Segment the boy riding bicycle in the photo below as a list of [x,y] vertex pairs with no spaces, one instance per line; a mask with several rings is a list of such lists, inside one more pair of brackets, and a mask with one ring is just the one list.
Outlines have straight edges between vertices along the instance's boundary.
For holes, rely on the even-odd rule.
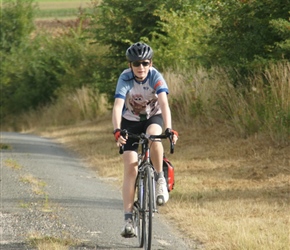
[[[163,77],[152,65],[153,51],[151,47],[144,43],[139,42],[130,46],[125,53],[129,64],[129,68],[123,71],[118,80],[115,95],[115,100],[113,108],[112,121],[114,129],[114,135],[118,146],[124,145],[124,150],[123,159],[124,165],[123,190],[122,188],[125,223],[121,233],[122,237],[135,237],[134,228],[132,224],[132,215],[135,191],[135,182],[137,174],[138,156],[137,150],[138,146],[133,139],[126,139],[120,135],[121,129],[125,129],[130,132],[136,134],[145,133],[151,135],[157,135],[162,134],[162,126],[174,133],[173,142],[175,144],[178,138],[178,133],[172,129],[171,114],[167,97],[168,91],[168,87]],[[151,157],[152,163],[157,173],[156,186],[156,196],[158,205],[163,205],[168,201],[169,195],[163,171],[163,156],[164,152],[162,143],[160,141],[151,143]]]

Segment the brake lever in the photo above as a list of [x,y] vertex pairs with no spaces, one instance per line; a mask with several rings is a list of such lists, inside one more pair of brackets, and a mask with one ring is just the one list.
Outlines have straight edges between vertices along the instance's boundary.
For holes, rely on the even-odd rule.
[[166,129],[165,134],[169,139],[170,143],[170,154],[173,154],[174,152],[174,147],[173,138],[174,134],[172,133],[171,129]]
[[119,154],[123,154],[124,152],[124,145],[123,145],[119,147]]
[[[128,132],[128,131],[124,129],[125,130],[121,130],[120,135],[125,138]],[[119,149],[119,154],[123,154],[124,152],[124,145],[121,145]]]
[[173,133],[171,133],[170,137],[169,135],[170,145],[170,154],[173,154],[174,152],[174,148],[173,137]]

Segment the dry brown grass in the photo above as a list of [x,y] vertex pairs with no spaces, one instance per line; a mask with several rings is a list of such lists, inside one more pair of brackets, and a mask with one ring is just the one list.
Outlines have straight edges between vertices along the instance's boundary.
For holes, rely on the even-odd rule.
[[[203,70],[193,71],[192,76],[188,76],[189,72],[181,72],[177,74],[169,70],[164,75],[170,85],[172,109],[174,113],[175,127],[180,135],[175,154],[169,156],[175,167],[176,184],[168,204],[159,211],[189,237],[203,243],[206,249],[244,250],[289,250],[289,233],[290,223],[289,219],[290,179],[290,150],[289,143],[276,143],[269,132],[267,137],[257,133],[243,138],[245,117],[244,113],[259,100],[264,103],[264,94],[258,88],[252,89],[253,102],[245,103],[241,96],[231,92],[233,88],[227,88],[228,79],[220,72],[210,75]],[[43,135],[55,138],[79,154],[101,176],[112,179],[118,188],[121,188],[122,162],[113,138],[110,114],[103,116],[104,110],[90,106],[92,100],[87,100],[86,88],[66,98],[61,98],[56,104],[32,113],[27,113],[25,117],[17,117],[17,125],[22,124],[22,130],[32,129]],[[269,78],[273,77],[273,82],[284,88],[277,92],[277,101],[285,111],[289,105],[289,63],[283,75],[277,68],[269,72]],[[69,20],[67,22],[45,21],[38,23],[39,27],[51,28],[55,32],[55,24],[62,33],[63,27],[71,27],[73,21]],[[227,126],[225,119],[218,119],[222,115],[231,117],[231,127]],[[224,97],[224,106],[215,106],[220,96]],[[80,122],[76,125],[61,126],[61,124],[71,124],[71,122]],[[79,123],[84,119],[95,121]],[[270,123],[268,131],[274,127]],[[277,114],[275,108],[271,114]],[[164,147],[168,152],[168,144]],[[290,138],[284,138],[285,142]]]
[[246,137],[253,134],[262,132],[267,135],[278,144],[284,144],[289,145],[290,139],[290,62],[270,65],[267,69],[262,70],[253,77],[247,79],[247,83],[250,88],[241,83],[239,87],[234,87],[227,73],[221,68],[212,68],[210,71],[200,68],[190,70],[180,69],[168,70],[163,74],[167,80],[171,94],[169,100],[176,120],[189,124],[198,120],[206,124],[210,123],[214,124],[219,121],[225,124],[235,128],[235,134]]
[[68,238],[62,239],[51,237],[44,237],[39,234],[40,233],[34,232],[36,233],[31,233],[29,236],[28,241],[31,246],[36,247],[37,250],[69,250],[70,248],[69,246],[77,245],[77,240],[75,240]]
[[29,184],[31,187],[32,192],[37,195],[47,195],[44,190],[44,188],[46,185],[46,183],[42,181],[30,174],[26,174],[22,176],[21,175],[20,181],[24,183]]
[[[269,250],[275,249],[288,250],[289,243],[290,155],[290,147],[286,137],[284,143],[278,143],[271,138],[271,133],[257,133],[244,137],[238,132],[237,127],[230,124],[224,119],[218,119],[211,112],[212,103],[217,92],[221,95],[228,90],[222,75],[217,79],[209,79],[203,70],[197,72],[188,85],[180,75],[167,72],[165,76],[170,85],[171,93],[170,100],[174,114],[174,127],[179,131],[180,135],[175,154],[168,156],[175,166],[176,184],[168,204],[159,210],[174,224],[190,238],[195,239],[203,243],[206,249],[235,249],[240,250],[253,249]],[[89,89],[83,88],[60,100],[52,106],[18,119],[25,128],[39,128],[40,133],[45,136],[54,137],[79,154],[100,176],[113,180],[117,188],[121,189],[121,181],[123,172],[122,161],[112,135],[112,129],[110,113],[105,116],[104,101],[99,98],[98,108],[89,109],[95,101],[87,97],[91,96]],[[224,99],[231,101],[230,108],[245,104],[239,97],[231,95]],[[198,98],[203,100],[202,109],[195,105]],[[60,124],[70,124],[70,119],[78,124],[65,126]],[[84,119],[93,119],[93,122],[80,122]],[[169,152],[169,145],[164,144],[165,148]],[[284,103],[289,103],[287,95]],[[286,79],[283,86],[288,86]],[[189,109],[190,106],[197,109]],[[198,113],[189,113],[193,111]]]
[[[247,139],[237,138],[230,129],[223,125],[199,126],[186,127],[178,123],[176,127],[180,133],[180,138],[174,155],[169,156],[175,167],[176,184],[168,204],[159,210],[189,237],[197,240],[203,243],[207,249],[289,249],[289,201],[290,147],[277,147],[266,138],[254,136]],[[100,176],[113,178],[117,187],[121,188],[122,166],[122,161],[113,139],[110,114],[97,122],[67,127],[56,127],[45,130],[42,135],[54,137],[75,151],[95,169]],[[167,150],[169,145],[164,145]]]
[[8,159],[4,161],[4,165],[13,169],[14,170],[21,170],[22,168],[22,166],[16,161],[12,159]]
[[[207,78],[204,71],[197,71],[191,82],[185,82],[181,74],[166,73],[165,76],[170,85],[171,92],[170,99],[172,106],[175,128],[179,131],[180,135],[175,154],[168,156],[175,166],[176,174],[176,184],[170,200],[167,206],[160,208],[160,212],[165,215],[190,238],[198,240],[205,245],[205,249],[270,250],[276,249],[289,250],[289,245],[290,153],[289,139],[285,137],[280,143],[272,138],[272,133],[252,133],[245,137],[234,124],[225,119],[218,119],[217,115],[222,116],[222,109],[212,113],[212,108],[216,94],[222,95],[227,92],[227,79],[223,80],[223,75],[215,79]],[[122,170],[122,161],[113,139],[110,113],[106,115],[106,100],[91,93],[89,89],[83,88],[61,98],[53,105],[35,112],[31,112],[17,118],[17,125],[21,124],[23,130],[39,131],[43,135],[56,138],[79,154],[93,168],[98,171],[99,175],[113,180],[117,187],[121,189]],[[234,119],[239,109],[250,106],[238,96],[229,94],[223,101],[231,101],[231,105],[225,106],[233,110],[231,114]],[[286,87],[275,100],[280,101],[276,103],[286,105],[285,110],[289,107],[289,96],[283,94],[289,90],[288,80],[285,76],[285,80],[278,80]],[[203,105],[200,109],[196,102],[199,98]],[[260,94],[259,99],[262,103],[264,97]],[[165,149],[169,152],[169,146],[165,144]],[[273,105],[272,115],[275,110]],[[73,123],[78,125],[68,125]],[[198,113],[189,113],[193,111]]]

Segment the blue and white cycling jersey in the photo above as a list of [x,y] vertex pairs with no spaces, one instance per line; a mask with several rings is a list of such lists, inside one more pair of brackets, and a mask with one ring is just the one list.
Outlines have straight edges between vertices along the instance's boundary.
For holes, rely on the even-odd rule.
[[168,95],[168,87],[162,75],[154,67],[150,67],[148,75],[144,81],[139,82],[133,77],[133,73],[130,68],[123,71],[118,80],[115,94],[115,98],[121,98],[125,100],[125,105],[123,111],[123,117],[128,120],[133,121],[141,121],[149,119],[151,116],[162,113],[158,101],[157,95],[162,92],[166,92]]

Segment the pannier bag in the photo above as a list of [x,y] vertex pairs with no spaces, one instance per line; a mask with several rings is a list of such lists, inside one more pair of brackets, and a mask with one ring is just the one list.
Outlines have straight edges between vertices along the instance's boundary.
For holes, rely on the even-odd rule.
[[165,180],[166,178],[168,191],[169,193],[174,187],[174,168],[170,161],[164,156],[163,159],[163,169]]

